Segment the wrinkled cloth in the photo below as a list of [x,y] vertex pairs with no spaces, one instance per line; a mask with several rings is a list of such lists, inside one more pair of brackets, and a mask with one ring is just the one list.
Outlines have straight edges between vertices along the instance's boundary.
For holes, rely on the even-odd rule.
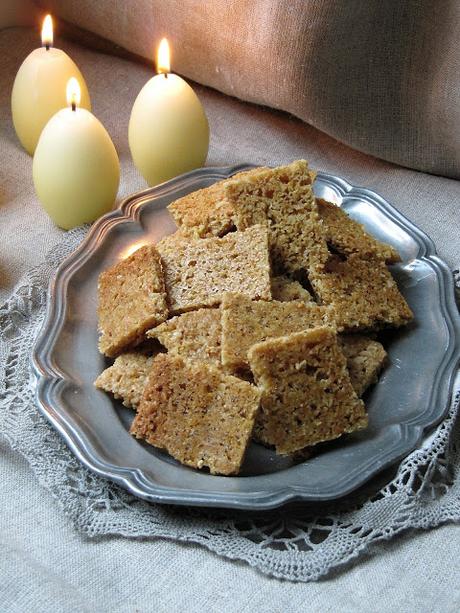
[[441,175],[460,178],[460,63],[460,5],[457,0],[431,2],[416,0],[348,0],[344,3],[333,0],[171,0],[133,0],[121,3],[110,0],[37,0],[40,6],[73,23],[153,62],[154,48],[165,35],[171,43],[173,70],[198,82],[242,99],[287,111],[354,148],[402,165]]
[[[291,558],[290,571],[301,579],[295,551],[297,520],[293,518],[290,536],[282,535],[283,523],[267,522],[268,514],[258,523],[253,540],[240,534],[248,525],[234,525],[224,516],[194,513],[182,515],[171,507],[149,506],[83,469],[35,410],[22,410],[30,404],[30,396],[12,393],[0,411],[4,436],[0,445],[2,476],[0,487],[0,519],[3,555],[0,565],[2,608],[8,611],[182,611],[253,611],[299,611],[307,605],[311,611],[369,611],[457,610],[460,599],[457,564],[460,526],[451,524],[428,532],[404,530],[407,514],[381,500],[376,517],[380,525],[355,565],[357,548],[320,583],[285,583],[266,576],[248,566],[281,577],[280,566],[262,568],[272,554],[273,529],[287,544],[273,551]],[[208,163],[212,165],[246,162],[275,164],[301,157],[309,159],[313,167],[340,175],[380,192],[434,239],[441,254],[452,267],[458,259],[458,219],[459,183],[398,168],[354,152],[297,120],[233,100],[196,86],[210,120],[212,137]],[[61,258],[83,238],[82,229],[67,234],[54,227],[35,199],[30,174],[32,161],[18,146],[9,115],[9,95],[15,72],[23,57],[36,45],[36,33],[16,29],[0,32],[0,51],[4,60],[0,73],[0,228],[0,289],[4,303],[0,324],[5,344],[16,343],[18,363],[0,353],[2,367],[8,366],[9,379],[27,385],[28,360],[24,330],[37,327],[44,308],[46,283]],[[131,102],[150,74],[147,67],[92,52],[58,41],[84,71],[93,99],[93,109],[113,137],[121,158],[122,178],[119,198],[147,186],[131,164],[127,142],[127,123]],[[460,437],[446,425],[439,435],[436,453],[425,458],[423,451],[410,459],[409,472],[414,469],[414,491],[398,489],[420,528],[454,519],[458,509],[457,469],[452,452]],[[319,552],[329,534],[343,544],[341,533],[330,524],[311,534]],[[387,497],[393,497],[392,474],[384,474],[375,485],[376,489],[388,487]],[[430,473],[425,488],[419,488],[417,465]],[[230,546],[238,529],[244,548]],[[115,94],[108,89],[107,82],[121,83]],[[328,558],[319,570],[310,565],[310,577],[332,561]],[[360,519],[367,526],[371,518],[365,510]],[[365,526],[355,540],[364,544]],[[211,519],[220,532],[208,531]],[[312,524],[319,528],[318,520],[310,517]],[[150,538],[154,533],[168,540]],[[27,466],[18,453],[27,456]],[[306,516],[300,517],[304,531]],[[187,548],[177,540],[188,541]]]

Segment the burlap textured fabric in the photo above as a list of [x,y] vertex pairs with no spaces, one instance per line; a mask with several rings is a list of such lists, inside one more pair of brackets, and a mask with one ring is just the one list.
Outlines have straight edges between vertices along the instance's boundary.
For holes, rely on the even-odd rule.
[[167,36],[172,46],[173,70],[193,80],[242,99],[287,111],[354,148],[402,165],[445,176],[460,177],[460,15],[460,3],[456,0],[346,0],[194,0],[131,0],[127,3],[108,0],[37,0],[41,6],[68,21],[101,36],[134,53],[150,59],[161,37]]

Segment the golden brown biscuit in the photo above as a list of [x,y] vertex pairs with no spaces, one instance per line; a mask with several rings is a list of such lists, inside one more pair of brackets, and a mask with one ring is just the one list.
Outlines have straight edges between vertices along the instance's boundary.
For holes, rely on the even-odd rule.
[[157,447],[164,449],[183,464],[196,468],[208,467],[212,474],[231,475],[239,472],[250,439],[259,405],[260,393],[255,386],[231,376],[225,375],[222,371],[202,362],[188,363],[179,356],[170,354],[161,354],[155,358],[139,409],[131,427],[131,433]]
[[231,372],[249,368],[248,351],[252,345],[267,339],[286,335],[327,323],[333,325],[334,317],[332,310],[313,303],[307,303],[303,301],[280,302],[274,301],[254,301],[244,295],[228,293],[223,296],[222,307],[222,365]]
[[352,254],[344,262],[337,256],[331,256],[327,266],[323,271],[317,267],[309,271],[309,279],[319,300],[323,304],[332,306],[335,310],[338,329],[348,331],[373,329],[388,326],[403,326],[413,318],[413,314],[399,290],[390,272],[382,260],[370,257],[363,259],[357,254]]
[[104,354],[113,358],[142,341],[146,330],[166,320],[168,313],[164,280],[159,254],[153,245],[148,245],[137,250],[129,257],[99,275],[98,294],[98,323],[101,334],[99,341],[99,350]]
[[357,396],[351,384],[346,365],[346,360],[338,345],[335,331],[331,328],[323,327],[304,331],[256,344],[249,351],[249,362],[257,384],[262,391],[261,404],[254,431],[255,439],[265,444],[274,445],[278,454],[290,454],[321,442],[334,439],[346,433],[367,427],[367,417],[363,403]]
[[153,358],[138,352],[128,352],[117,357],[113,365],[103,371],[95,381],[95,387],[112,394],[117,399],[121,399],[123,403],[126,407],[135,409],[139,406],[153,360]]
[[284,270],[292,272],[308,268],[312,265],[324,265],[328,257],[328,251],[312,187],[315,174],[308,169],[307,163],[302,159],[288,165],[270,169],[262,169],[250,175],[227,181],[224,186],[226,198],[233,205],[236,226],[240,231],[257,224],[267,224],[269,229],[270,250],[273,264],[276,270]]
[[156,338],[170,352],[175,353],[191,361],[194,360],[206,362],[217,367],[221,367],[221,314],[219,308],[203,308],[195,311],[191,311],[175,317],[150,330],[145,334],[149,338]]
[[[202,238],[216,236],[221,237],[234,227],[234,213],[232,205],[225,197],[224,185],[228,178],[205,188],[193,192],[173,202],[167,207],[178,226],[182,228],[186,233]],[[231,178],[235,179],[254,172],[258,169],[238,173]]]
[[344,255],[349,255],[353,253],[359,254],[363,257],[371,256],[376,257],[390,263],[395,263],[401,261],[399,254],[392,246],[381,242],[369,235],[361,224],[354,220],[342,209],[334,204],[319,198],[316,200],[318,207],[318,211],[323,224],[323,229],[327,242],[338,252]]
[[313,296],[297,281],[284,276],[277,276],[271,278],[271,287],[272,299],[282,302],[287,302],[295,300],[302,300],[306,302],[314,302]]
[[387,354],[382,344],[370,338],[360,335],[342,335],[338,337],[339,344],[347,360],[347,365],[352,385],[359,397],[373,384],[377,382],[378,376],[386,361]]
[[161,257],[170,312],[176,314],[204,307],[216,306],[221,303],[222,294],[226,291],[238,291],[254,298],[271,299],[270,282],[270,269],[267,228],[257,224],[244,232],[233,232],[222,238],[197,239],[175,234],[167,237],[157,244]]

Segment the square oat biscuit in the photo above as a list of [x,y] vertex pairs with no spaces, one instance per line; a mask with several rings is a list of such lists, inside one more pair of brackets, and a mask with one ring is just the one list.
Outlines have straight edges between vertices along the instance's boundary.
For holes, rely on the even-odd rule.
[[116,399],[121,399],[123,404],[127,407],[135,409],[139,406],[152,364],[154,357],[138,352],[128,352],[119,356],[115,360],[113,365],[103,371],[96,380],[94,384],[97,388],[109,393]]
[[203,308],[195,311],[191,311],[175,317],[150,330],[145,334],[149,338],[156,338],[169,352],[177,354],[187,359],[201,361],[211,364],[217,367],[221,367],[221,313],[219,308]]
[[250,440],[260,399],[260,392],[255,386],[223,373],[210,365],[200,362],[187,362],[180,356],[169,354],[160,354],[154,361],[139,409],[131,427],[131,433],[153,445],[166,451],[183,464],[196,468],[208,467],[212,474],[231,475],[239,473],[247,446]]
[[363,225],[354,220],[342,209],[334,204],[322,199],[316,199],[319,215],[323,223],[323,227],[327,243],[338,252],[344,255],[349,255],[353,253],[359,254],[363,257],[372,256],[383,260],[388,263],[395,263],[401,261],[399,254],[392,246],[379,241],[367,233]]
[[139,343],[143,340],[145,331],[167,320],[168,312],[165,287],[162,268],[159,255],[154,245],[147,245],[137,250],[129,257],[100,274],[98,286],[98,324],[101,335],[99,341],[99,351],[109,357],[114,357]]
[[270,265],[268,249],[268,235],[266,226],[256,225],[243,232],[233,232],[222,238],[210,238],[198,239],[176,234],[167,237],[158,243],[158,249],[161,255],[170,312],[176,314],[204,307],[218,306],[225,291],[238,291],[254,298],[271,299],[270,278]]
[[328,257],[328,251],[312,187],[315,176],[309,169],[306,160],[299,160],[289,165],[270,169],[263,169],[248,176],[226,181],[224,186],[226,197],[233,206],[236,226],[241,231],[253,225],[267,223],[269,230],[269,239],[272,262],[276,270],[292,272],[308,268],[312,265],[324,265]]
[[230,203],[226,200],[223,188],[223,180],[213,185],[193,192],[173,202],[167,207],[178,227],[189,232],[190,234],[200,238],[204,238],[214,236],[220,237],[226,233],[234,226],[233,215],[233,209]]
[[249,362],[257,384],[262,391],[261,404],[254,431],[254,437],[258,441],[275,447],[277,453],[284,455],[294,453],[321,442],[337,438],[343,434],[367,427],[367,417],[363,403],[357,396],[351,384],[346,365],[346,360],[338,345],[335,332],[332,328],[322,327],[255,344],[249,351]]
[[286,335],[317,326],[334,325],[334,313],[331,309],[302,301],[281,302],[275,301],[254,301],[244,295],[233,293],[226,293],[223,298],[222,305],[222,363],[225,369],[232,372],[249,369],[248,356],[248,351],[252,345],[267,339]]
[[352,254],[344,262],[337,256],[331,256],[326,268],[322,270],[315,268],[309,271],[309,280],[320,303],[331,306],[335,309],[337,326],[339,330],[354,331],[379,328],[389,326],[403,326],[413,319],[413,315],[390,272],[382,260],[370,257],[363,259],[357,254]]
[[287,302],[295,300],[302,300],[306,302],[314,302],[313,296],[297,281],[282,275],[280,276],[272,277],[271,282],[271,287],[272,299],[281,302]]
[[384,365],[387,359],[387,354],[382,344],[377,341],[365,336],[359,335],[342,335],[338,337],[338,341],[347,361],[347,365],[352,385],[358,397],[361,397],[368,388],[373,384],[377,382],[378,376]]
[[[225,197],[224,185],[227,179],[193,192],[173,202],[167,207],[178,226],[191,235],[202,238],[206,238],[214,236],[221,237],[234,227],[234,213],[232,205]],[[232,177],[233,180],[261,169],[257,168],[249,171],[238,173]]]

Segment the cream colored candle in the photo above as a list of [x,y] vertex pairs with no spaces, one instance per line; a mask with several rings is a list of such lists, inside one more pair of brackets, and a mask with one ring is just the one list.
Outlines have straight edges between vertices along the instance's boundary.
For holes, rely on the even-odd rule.
[[32,51],[22,64],[16,76],[13,87],[11,100],[13,121],[16,133],[23,147],[29,154],[33,155],[41,132],[48,121],[55,113],[66,106],[66,85],[71,77],[75,77],[78,81],[82,90],[81,97],[81,107],[91,110],[89,94],[81,72],[73,61],[64,51],[52,47],[53,41],[52,21],[49,15],[45,19],[42,31],[42,48]]
[[202,166],[206,160],[209,143],[209,129],[208,122],[201,103],[191,87],[180,76],[169,73],[169,52],[166,39],[162,40],[159,52],[158,69],[160,73],[150,79],[140,92],[133,106],[129,124],[129,144],[134,163],[149,185],[155,185],[180,174]]
[[69,229],[93,221],[111,209],[115,200],[119,184],[120,169],[118,156],[108,133],[96,117],[86,109],[78,108],[79,91],[78,82],[72,77],[67,88],[67,96],[70,108],[61,109],[47,123],[40,136],[33,160],[33,179],[37,195],[43,207],[57,225],[65,229]]

